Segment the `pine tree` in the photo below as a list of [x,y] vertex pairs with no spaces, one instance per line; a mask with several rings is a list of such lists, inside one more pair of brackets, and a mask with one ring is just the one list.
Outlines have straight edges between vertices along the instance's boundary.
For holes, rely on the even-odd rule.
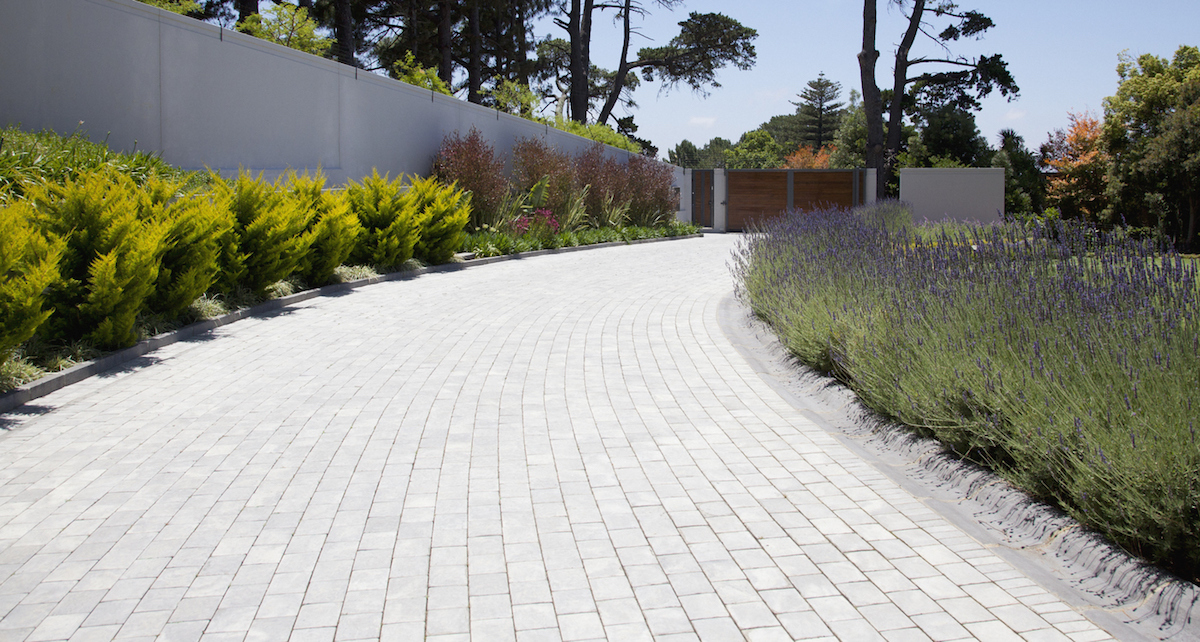
[[832,141],[839,124],[841,113],[844,103],[838,101],[842,84],[826,79],[822,71],[818,78],[807,83],[807,88],[797,95],[802,101],[791,103],[798,107],[797,113],[800,117],[803,128],[801,143],[818,150]]

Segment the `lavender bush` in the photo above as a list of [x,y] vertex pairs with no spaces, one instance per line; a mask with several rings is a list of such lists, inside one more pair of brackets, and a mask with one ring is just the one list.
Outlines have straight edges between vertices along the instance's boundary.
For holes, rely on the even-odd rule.
[[1200,457],[1196,421],[1200,412],[1200,301],[1196,262],[1144,241],[1060,222],[1029,228],[1014,224],[929,233],[906,225],[881,225],[879,211],[824,211],[790,215],[768,222],[741,242],[734,264],[739,294],[801,360],[844,381],[872,408],[947,443],[956,452],[991,467],[1030,493],[1057,504],[1079,521],[1135,553],[1194,581],[1200,573]]

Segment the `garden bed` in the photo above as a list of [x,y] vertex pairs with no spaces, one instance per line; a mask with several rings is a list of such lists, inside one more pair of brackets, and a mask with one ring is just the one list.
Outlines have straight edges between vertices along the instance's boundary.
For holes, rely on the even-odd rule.
[[853,213],[841,211],[812,212],[774,220],[743,240],[736,257],[737,290],[758,317],[770,324],[788,350],[804,363],[844,381],[871,409],[948,445],[956,455],[985,465],[1032,495],[1045,500],[1132,553],[1193,581],[1200,572],[1200,446],[1196,441],[1195,385],[1200,379],[1200,301],[1196,263],[1146,241],[1069,224],[969,228],[925,234],[887,215],[887,205]]

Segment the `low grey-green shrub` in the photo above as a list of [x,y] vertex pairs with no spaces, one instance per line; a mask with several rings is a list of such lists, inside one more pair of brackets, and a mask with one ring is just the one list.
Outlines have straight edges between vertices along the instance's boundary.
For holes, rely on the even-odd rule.
[[800,360],[847,383],[869,407],[945,442],[959,454],[991,467],[1018,486],[1061,507],[1079,521],[1135,553],[1192,580],[1200,576],[1200,447],[1197,441],[1200,403],[1195,402],[1195,385],[1200,379],[1200,287],[1197,263],[1145,241],[1067,223],[960,228],[927,236],[920,229],[892,231],[888,220],[841,211],[801,212],[770,221],[743,239],[734,259],[738,292]]

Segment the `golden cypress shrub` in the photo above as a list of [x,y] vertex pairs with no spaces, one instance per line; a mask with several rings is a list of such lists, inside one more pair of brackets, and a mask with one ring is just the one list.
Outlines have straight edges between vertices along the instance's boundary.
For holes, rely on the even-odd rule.
[[7,207],[0,207],[0,363],[8,358],[14,348],[29,339],[53,311],[45,308],[45,291],[59,279],[59,263],[65,244],[60,237],[44,235],[32,222],[33,210],[27,203],[19,202]]
[[411,200],[422,213],[422,226],[415,250],[415,255],[426,263],[435,264],[448,262],[461,247],[466,236],[465,229],[470,217],[470,194],[457,189],[456,184],[442,185],[433,177],[423,179],[413,176],[409,189],[403,194],[403,198]]
[[155,291],[148,303],[149,309],[170,319],[183,313],[194,300],[209,290],[220,274],[222,243],[234,229],[234,215],[223,202],[215,202],[211,194],[179,194],[183,184],[153,178],[144,186],[142,216],[166,224],[166,247],[162,257]]
[[271,184],[242,172],[231,186],[218,186],[215,190],[216,200],[225,204],[234,217],[234,229],[222,238],[220,255],[221,273],[217,286],[218,291],[231,292],[242,287],[261,297],[269,286],[292,275],[307,251],[312,238],[305,234],[313,213],[297,199],[287,197],[278,181]]
[[135,342],[134,324],[157,283],[161,255],[165,251],[166,224],[156,220],[143,220],[139,215],[142,192],[130,177],[107,169],[83,173],[62,185],[43,184],[30,188],[27,193],[36,207],[36,221],[47,232],[67,239],[61,265],[62,280],[50,290],[50,300],[58,313],[47,322],[50,338],[62,340],[86,339],[107,350],[125,347]]
[[325,178],[319,171],[315,177],[301,176],[290,176],[288,196],[310,212],[310,223],[306,235],[309,247],[299,266],[301,277],[310,285],[318,286],[329,282],[338,266],[342,265],[350,256],[363,232],[363,228],[351,207],[344,193],[332,193],[324,190]]
[[403,199],[401,179],[391,180],[374,170],[372,176],[364,178],[361,183],[349,182],[345,193],[351,207],[365,230],[350,257],[351,261],[357,264],[367,264],[386,269],[398,266],[411,258],[421,230],[424,210],[418,209],[415,199]]

